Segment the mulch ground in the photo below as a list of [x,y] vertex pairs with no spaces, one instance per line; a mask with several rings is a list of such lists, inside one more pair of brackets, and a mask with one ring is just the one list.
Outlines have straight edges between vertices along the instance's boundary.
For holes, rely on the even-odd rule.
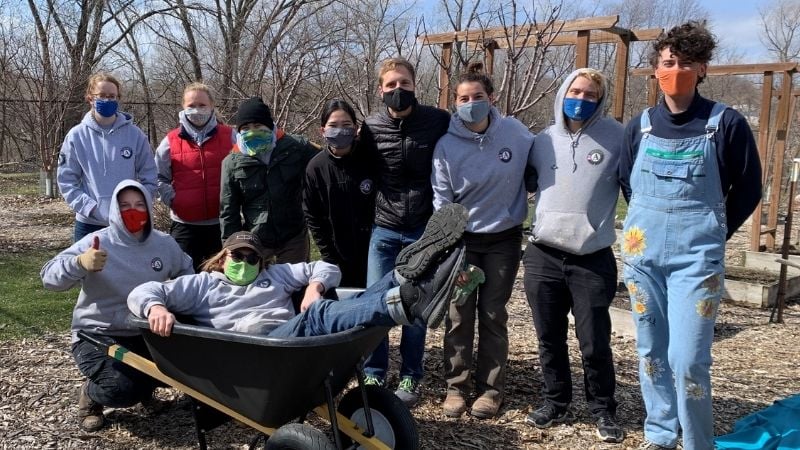
[[[535,429],[523,423],[525,415],[541,401],[542,378],[535,335],[519,275],[509,307],[510,349],[506,399],[499,416],[491,420],[478,420],[466,415],[459,419],[446,418],[441,412],[445,386],[442,376],[442,329],[430,331],[427,341],[426,371],[420,404],[412,410],[417,421],[423,448],[452,449],[611,449],[636,448],[642,441],[641,423],[644,415],[639,387],[634,339],[615,336],[612,341],[617,373],[618,417],[628,436],[623,444],[601,444],[595,438],[593,425],[584,400],[579,354],[574,334],[569,339],[575,391],[573,405],[577,418],[575,423],[544,430]],[[77,392],[82,380],[69,353],[69,335],[65,333],[0,343],[0,448],[119,449],[196,449],[192,417],[188,402],[172,389],[159,389],[158,396],[171,402],[165,411],[151,415],[139,408],[105,410],[111,425],[97,433],[84,433],[76,427]],[[793,299],[785,313],[785,324],[768,324],[769,311],[725,304],[721,309],[716,328],[712,372],[716,435],[730,432],[736,419],[769,405],[774,401],[800,392],[797,362],[800,358],[800,304]],[[69,243],[72,220],[62,201],[30,201],[0,196],[0,249],[3,253],[43,247],[41,236],[48,236],[46,248],[56,251]],[[211,432],[211,448],[245,449],[255,433],[245,426],[229,423]],[[747,238],[745,234],[732,241],[731,256],[746,246]],[[393,366],[397,366],[398,330],[391,332]]]

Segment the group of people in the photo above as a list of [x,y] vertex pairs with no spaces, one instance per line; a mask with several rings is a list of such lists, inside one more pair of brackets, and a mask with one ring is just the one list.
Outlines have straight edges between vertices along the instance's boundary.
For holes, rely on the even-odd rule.
[[[64,197],[76,214],[75,243],[42,267],[42,280],[49,289],[82,288],[73,316],[73,355],[86,380],[79,393],[81,428],[94,431],[103,426],[102,406],[122,407],[151,402],[155,382],[76,339],[77,330],[146,353],[140,337],[124,323],[128,312],[147,318],[154,333],[169,336],[176,314],[191,314],[201,325],[273,336],[306,336],[332,333],[357,326],[402,325],[397,396],[410,406],[418,402],[427,328],[445,322],[443,353],[447,392],[441,409],[449,417],[495,418],[503,404],[509,343],[507,306],[519,266],[528,193],[535,193],[534,223],[523,256],[525,290],[538,340],[544,384],[542,402],[525,419],[539,429],[574,420],[567,340],[569,312],[573,315],[581,354],[586,402],[602,442],[621,442],[626,436],[616,417],[615,380],[609,309],[619,282],[614,254],[616,206],[620,191],[629,204],[621,245],[623,280],[628,289],[637,330],[641,388],[646,412],[643,449],[675,449],[682,434],[684,449],[713,449],[710,374],[713,327],[722,289],[725,243],[752,211],[761,197],[761,166],[752,133],[742,114],[698,94],[716,43],[704,25],[688,21],[655,40],[650,57],[664,99],[623,126],[605,115],[610,90],[605,76],[595,69],[577,69],[565,78],[555,97],[553,124],[535,136],[521,123],[494,108],[494,85],[479,64],[471,64],[455,83],[453,113],[417,103],[415,67],[403,58],[386,59],[380,66],[378,92],[385,107],[359,124],[354,109],[344,100],[329,100],[319,122],[323,149],[275,126],[269,107],[258,97],[240,103],[232,129],[217,118],[211,89],[197,82],[185,87],[178,127],[167,134],[153,156],[146,138],[128,114],[117,111],[121,85],[107,73],[91,77],[86,96],[92,109],[64,140],[57,178]],[[388,339],[365,361],[366,384],[384,385],[388,377]],[[171,237],[153,228],[152,203],[155,194],[171,209]],[[451,302],[454,286],[471,284],[469,265],[479,268],[484,280],[466,299]],[[325,291],[340,286],[367,288],[359,297],[339,301],[323,300]],[[323,261],[309,262],[309,230]],[[291,293],[303,290],[300,305],[292,304]]]

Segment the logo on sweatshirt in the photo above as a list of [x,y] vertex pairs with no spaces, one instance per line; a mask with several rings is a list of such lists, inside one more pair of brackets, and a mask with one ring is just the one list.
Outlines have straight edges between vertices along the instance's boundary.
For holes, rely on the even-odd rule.
[[132,148],[126,146],[121,149],[121,156],[126,159],[130,159],[132,157],[133,153]]
[[507,163],[512,159],[512,153],[510,149],[508,148],[502,148],[498,154],[498,157],[502,162]]
[[159,272],[163,270],[163,261],[158,257],[156,257],[151,260],[151,267],[154,271]]
[[266,288],[270,287],[271,283],[269,279],[266,279],[261,281],[256,285],[260,288]]
[[598,165],[602,162],[604,158],[604,154],[601,150],[597,149],[596,150],[592,150],[587,156],[587,160],[590,164],[594,165]]
[[373,189],[373,183],[371,179],[366,179],[361,181],[359,188],[362,194],[367,195],[371,193]]

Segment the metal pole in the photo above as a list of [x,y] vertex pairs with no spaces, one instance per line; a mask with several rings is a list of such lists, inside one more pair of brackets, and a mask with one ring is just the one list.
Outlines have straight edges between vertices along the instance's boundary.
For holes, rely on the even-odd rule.
[[[789,186],[787,214],[785,220],[782,246],[781,251],[782,259],[787,261],[788,257],[791,237],[791,231],[793,215],[793,209],[795,190],[800,174],[800,158],[795,158],[793,162],[790,182]],[[769,321],[773,323],[773,317],[775,323],[783,323],[783,312],[785,305],[785,301],[787,278],[787,264],[781,264],[779,278],[779,288]],[[780,158],[780,155],[775,156]]]

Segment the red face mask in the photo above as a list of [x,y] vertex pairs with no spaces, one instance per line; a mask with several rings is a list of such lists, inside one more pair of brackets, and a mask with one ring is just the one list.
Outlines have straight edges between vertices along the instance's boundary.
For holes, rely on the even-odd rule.
[[655,74],[661,89],[665,94],[671,97],[688,95],[693,93],[698,79],[698,72],[695,70],[674,69],[658,69]]
[[143,230],[149,218],[149,215],[147,211],[142,211],[132,208],[122,211],[121,212],[122,220],[127,230],[132,233],[136,233]]

